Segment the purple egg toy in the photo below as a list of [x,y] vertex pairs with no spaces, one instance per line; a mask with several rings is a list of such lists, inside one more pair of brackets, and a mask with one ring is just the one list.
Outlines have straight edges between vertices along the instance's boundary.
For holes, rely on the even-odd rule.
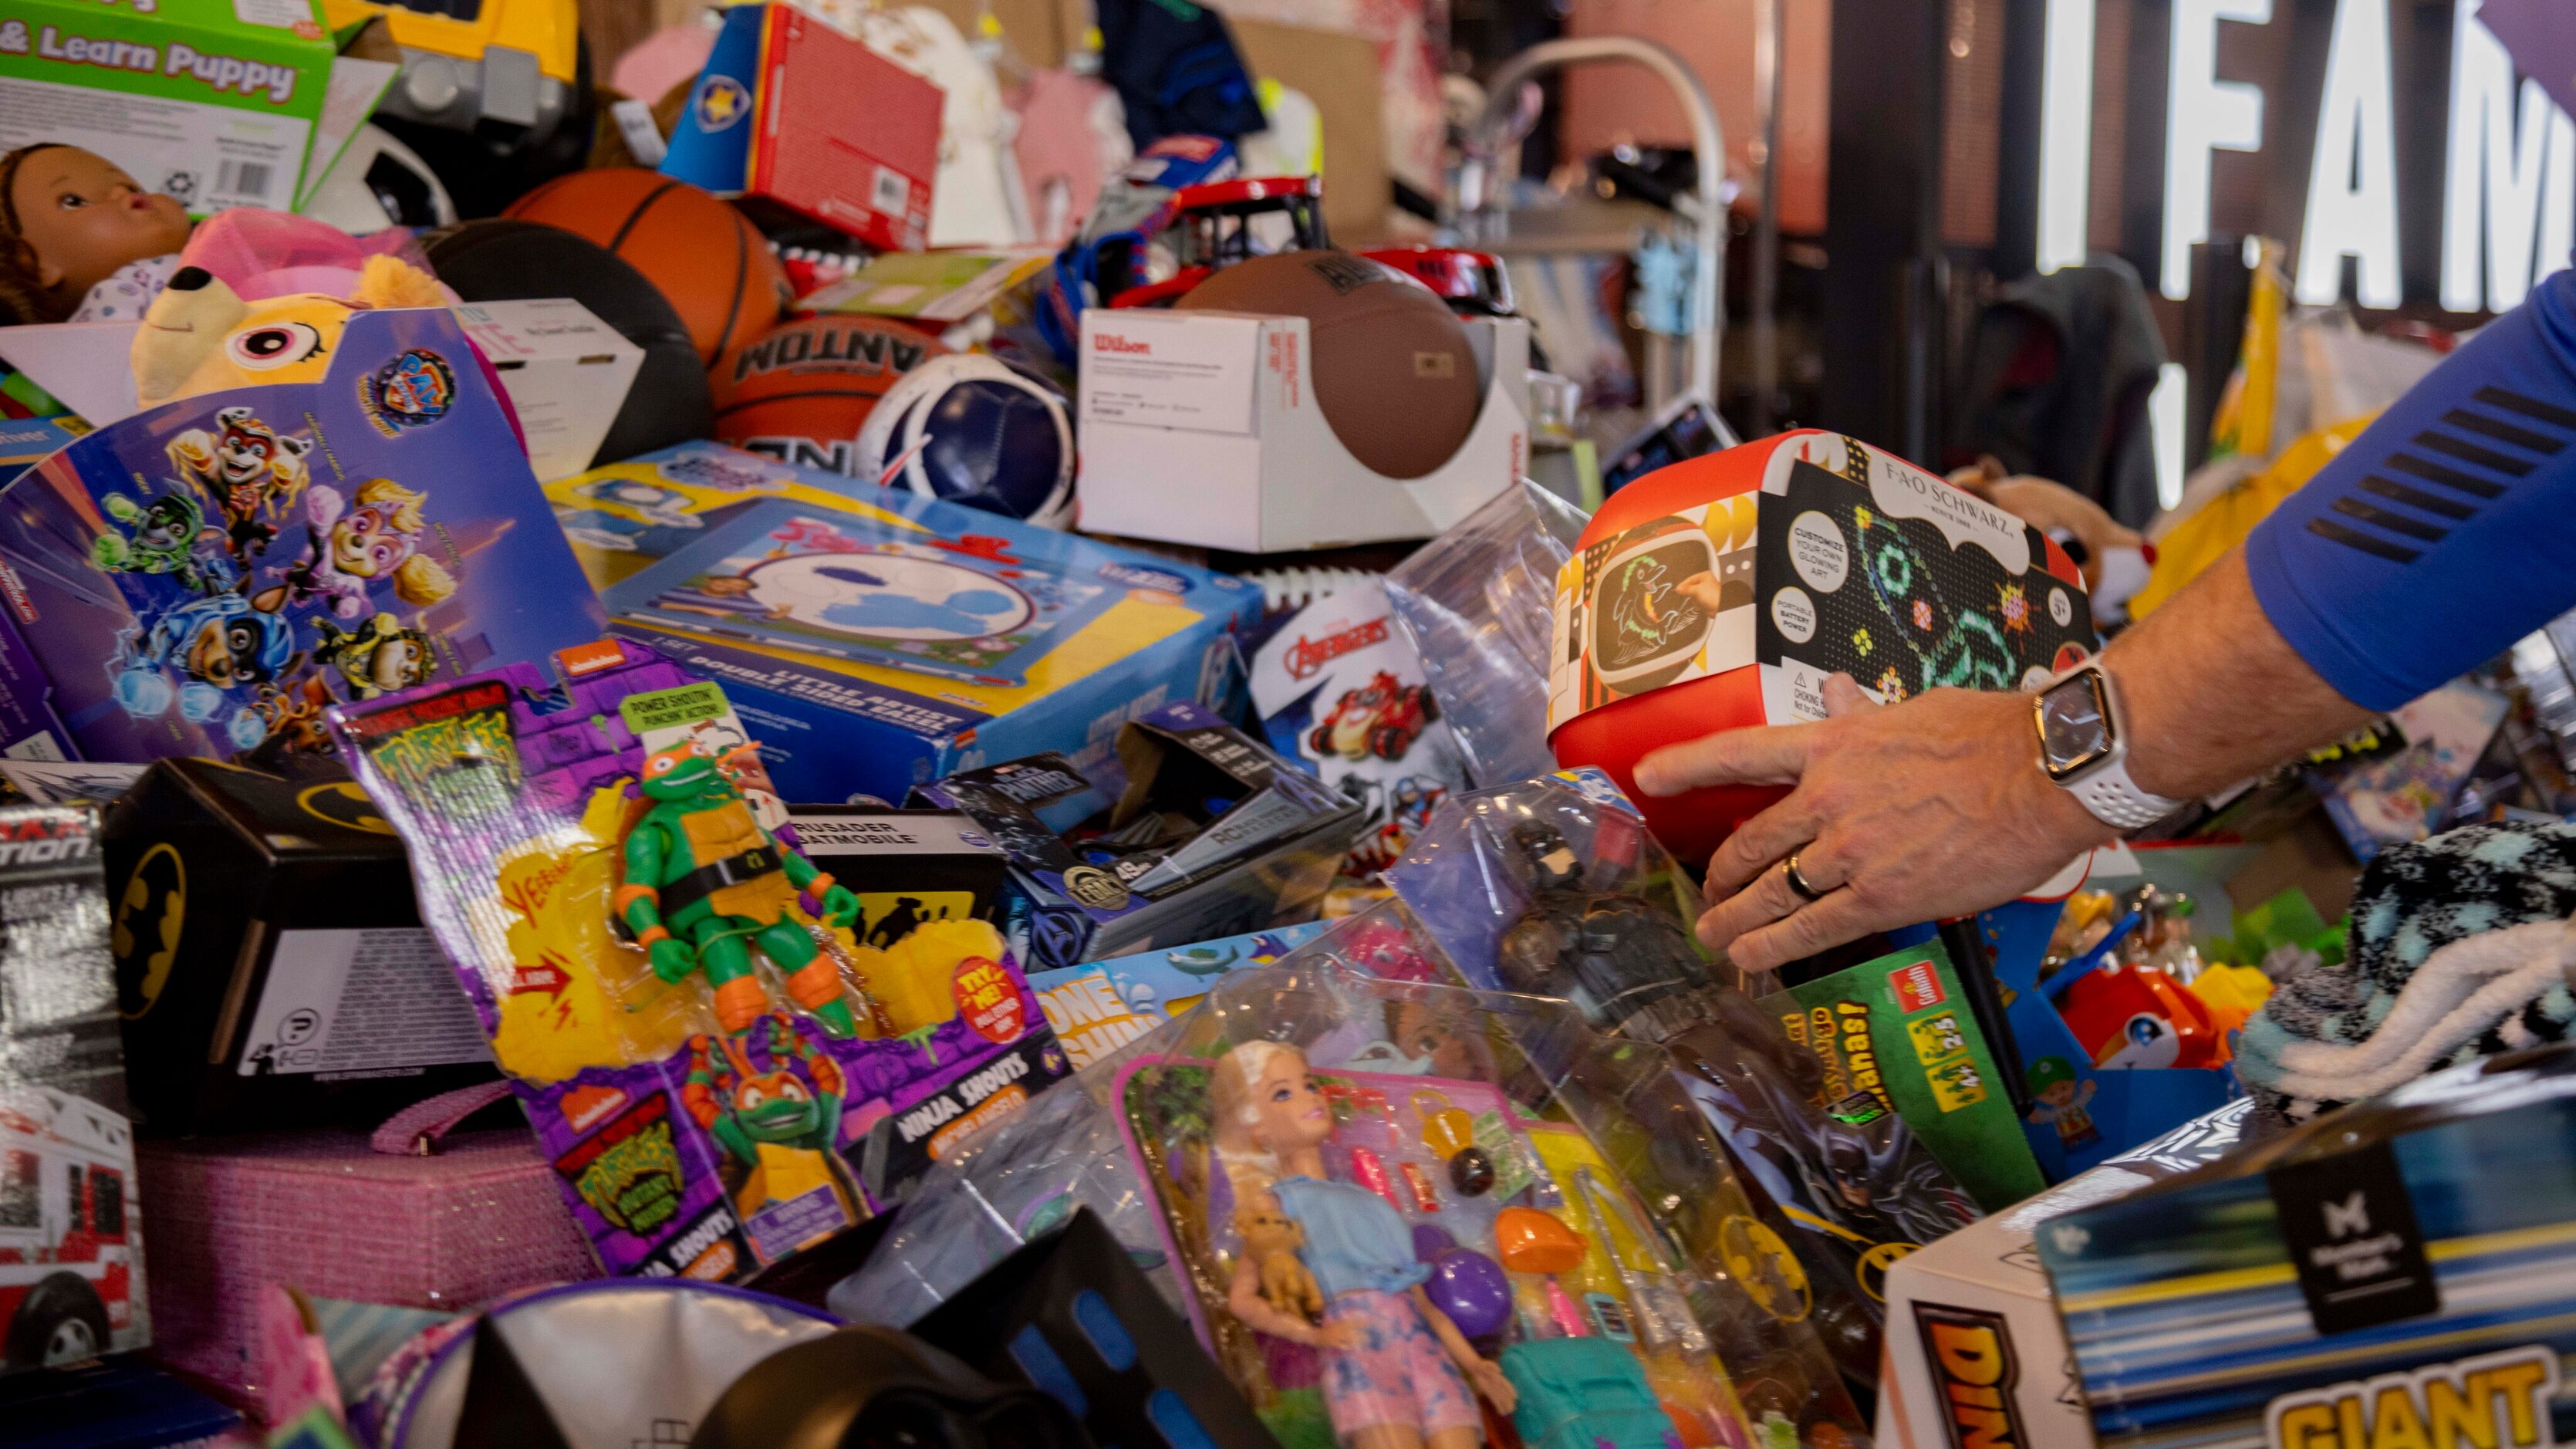
[[1442,1227],[1427,1222],[1411,1226],[1413,1250],[1418,1262],[1436,1262],[1442,1255],[1460,1247],[1454,1237]]
[[1508,1279],[1494,1260],[1471,1249],[1457,1248],[1442,1255],[1433,1264],[1432,1275],[1424,1287],[1429,1300],[1469,1339],[1482,1338],[1500,1332],[1511,1316],[1513,1301]]

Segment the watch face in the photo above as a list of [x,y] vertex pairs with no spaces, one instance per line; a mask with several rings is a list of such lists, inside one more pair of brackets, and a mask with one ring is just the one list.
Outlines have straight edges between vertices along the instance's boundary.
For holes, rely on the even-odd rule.
[[2099,677],[2089,669],[2049,689],[2039,697],[2038,718],[2044,767],[2052,779],[2063,781],[2110,754],[2114,741]]

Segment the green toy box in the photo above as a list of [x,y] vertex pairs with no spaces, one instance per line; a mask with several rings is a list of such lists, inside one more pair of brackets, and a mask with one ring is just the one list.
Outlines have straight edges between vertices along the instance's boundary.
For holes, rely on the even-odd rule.
[[341,61],[310,0],[139,0],[104,5],[73,0],[8,0],[0,6],[0,152],[37,141],[63,142],[93,151],[127,170],[142,186],[173,196],[198,215],[244,205],[293,210],[362,121],[397,68],[377,62]]

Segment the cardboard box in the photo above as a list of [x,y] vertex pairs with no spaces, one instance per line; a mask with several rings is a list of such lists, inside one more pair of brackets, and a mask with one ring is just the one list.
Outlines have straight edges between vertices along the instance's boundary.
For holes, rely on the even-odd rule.
[[467,336],[477,344],[498,375],[523,431],[532,469],[541,482],[586,470],[623,405],[643,361],[643,350],[571,298],[468,303],[452,309]]
[[87,805],[18,805],[0,808],[0,1376],[144,1346],[151,1338],[144,1302],[143,1232],[109,942],[108,901],[100,867],[97,813]]
[[107,878],[114,886],[117,988],[134,1057],[133,1092],[139,1112],[158,1135],[324,1125],[369,1129],[399,1109],[441,1091],[495,1078],[491,1056],[474,1016],[416,909],[405,850],[361,790],[344,776],[294,781],[202,760],[164,760],[107,814]]
[[309,0],[160,0],[128,7],[59,0],[16,0],[0,16],[0,151],[37,141],[58,141],[88,149],[118,164],[145,186],[172,196],[200,215],[243,204],[292,211],[353,134],[398,68],[378,62],[340,61]]
[[1172,948],[1029,973],[1030,988],[1076,1070],[1081,1070],[1197,1004],[1224,972],[1273,962],[1331,928],[1330,921],[1314,921]]
[[[0,597],[36,667],[10,679],[17,720],[41,724],[48,709],[68,726],[70,758],[139,762],[181,755],[259,761],[324,749],[319,712],[328,704],[594,640],[605,625],[503,412],[454,315],[438,308],[360,311],[347,318],[321,380],[234,388],[169,402],[87,435],[10,484],[0,514]],[[377,551],[364,575],[337,566],[338,549],[364,531]]]
[[784,4],[732,7],[671,139],[661,172],[723,195],[762,196],[883,250],[920,250],[926,242],[941,137],[942,91],[849,36]]
[[2109,1449],[2153,1443],[2312,1449],[2366,1449],[2373,1445],[2531,1449],[2565,1441],[2564,1364],[2576,1341],[2565,1288],[2576,1241],[2576,1046],[2561,1045],[2445,1069],[2256,1145],[2153,1191],[2066,1215],[2042,1227],[2035,1246],[2052,1282],[2097,1443]]
[[990,547],[1044,570],[1106,610],[1048,638],[1007,677],[960,675],[853,658],[746,637],[724,619],[665,610],[616,620],[620,633],[721,684],[760,739],[773,781],[791,802],[900,801],[913,786],[991,762],[1056,750],[1104,784],[1120,777],[1112,745],[1121,725],[1169,701],[1191,700],[1226,712],[1241,686],[1234,634],[1260,615],[1259,591],[1210,571],[712,444],[690,443],[547,485],[557,516],[594,586],[622,601],[635,581],[765,506],[801,504],[872,545],[898,546],[928,564]]
[[1528,323],[1520,319],[1475,319],[1466,323],[1485,395],[1475,425],[1455,455],[1427,476],[1402,482],[1371,472],[1349,454],[1315,405],[1308,320],[1233,313],[1088,308],[1081,317],[1079,409],[1083,445],[1079,483],[1084,527],[1106,533],[1257,553],[1429,537],[1450,528],[1516,481],[1527,468]]
[[1029,941],[1021,956],[1042,970],[1312,919],[1362,818],[1360,808],[1198,705],[1175,702],[1125,726],[1117,741],[1126,781],[1115,799],[1061,755],[1045,754],[952,775],[915,791],[915,799],[971,816],[1011,857],[1014,884],[1029,902]]
[[2040,1225],[2096,1203],[2137,1192],[2160,1180],[2195,1170],[2233,1148],[2251,1102],[2239,1100],[2025,1202],[1941,1238],[1890,1264],[1885,1277],[1886,1324],[1876,1437],[1881,1449],[1965,1449],[2009,1445],[2014,1449],[2090,1449],[2092,1439],[2062,1329],[2033,1242]]

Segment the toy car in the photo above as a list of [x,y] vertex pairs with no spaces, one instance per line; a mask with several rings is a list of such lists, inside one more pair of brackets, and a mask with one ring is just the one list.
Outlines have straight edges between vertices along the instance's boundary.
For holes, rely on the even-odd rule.
[[1363,687],[1345,691],[1329,714],[1308,734],[1307,746],[1319,759],[1336,755],[1354,761],[1372,756],[1387,761],[1401,760],[1429,724],[1438,718],[1436,701],[1422,685],[1401,685],[1391,672],[1380,671]]

